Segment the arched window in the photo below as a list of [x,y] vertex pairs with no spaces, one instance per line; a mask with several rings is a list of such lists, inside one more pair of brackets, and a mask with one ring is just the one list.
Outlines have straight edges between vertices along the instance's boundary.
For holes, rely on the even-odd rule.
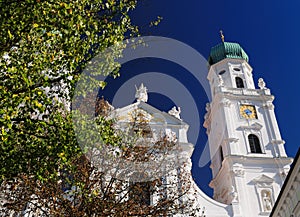
[[250,147],[251,153],[262,153],[261,147],[260,144],[259,139],[256,135],[252,134],[251,133],[248,137],[248,139]]
[[238,77],[235,78],[236,83],[236,87],[239,88],[244,88],[244,84],[242,78]]

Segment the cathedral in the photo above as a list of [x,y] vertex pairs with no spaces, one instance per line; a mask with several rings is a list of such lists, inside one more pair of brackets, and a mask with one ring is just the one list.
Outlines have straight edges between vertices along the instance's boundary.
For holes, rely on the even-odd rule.
[[[286,155],[284,141],[281,137],[274,111],[273,101],[274,97],[262,78],[259,79],[256,88],[252,73],[252,68],[249,63],[248,55],[238,43],[225,42],[223,37],[222,42],[212,48],[208,59],[209,69],[207,77],[211,90],[212,100],[206,104],[206,110],[204,126],[208,137],[211,160],[212,179],[209,186],[214,190],[213,199],[207,196],[193,182],[191,194],[195,199],[195,206],[199,208],[198,216],[213,217],[249,217],[272,216],[300,216],[299,169],[299,162],[294,170],[295,178],[290,182],[296,182],[290,184],[291,188],[287,194],[295,201],[288,211],[283,211],[284,204],[289,203],[278,197],[283,186],[288,175],[293,159]],[[167,114],[158,110],[147,103],[148,96],[146,87],[141,85],[136,94],[137,102],[120,109],[115,109],[121,119],[127,119],[126,114],[135,109],[143,110],[157,124],[163,125],[166,131],[174,133],[182,150],[181,154],[187,164],[186,170],[191,171],[191,162],[190,158],[194,149],[194,144],[189,143],[187,135],[188,125],[180,118],[180,108],[173,107]],[[285,202],[275,201],[281,199]],[[185,216],[183,213],[177,216]],[[277,211],[272,209],[276,206]]]
[[[106,107],[117,121],[119,129],[129,129],[133,131],[139,130],[132,123],[142,124],[141,139],[137,139],[134,143],[139,150],[147,150],[148,145],[158,145],[159,152],[154,152],[157,161],[145,160],[144,154],[135,156],[138,160],[138,165],[128,159],[135,157],[129,152],[125,159],[120,158],[118,163],[120,175],[115,178],[128,182],[128,189],[135,186],[137,182],[142,191],[125,197],[121,195],[116,196],[127,199],[134,198],[134,203],[141,207],[149,207],[158,203],[161,197],[178,196],[183,190],[187,192],[178,202],[183,204],[187,201],[195,216],[202,217],[300,217],[300,150],[294,160],[287,156],[276,118],[273,103],[274,97],[262,78],[258,80],[256,87],[253,77],[248,55],[238,43],[226,42],[222,36],[222,42],[211,48],[208,60],[209,68],[207,76],[211,92],[211,101],[206,103],[206,112],[203,125],[206,129],[209,145],[212,179],[209,185],[213,190],[213,198],[209,197],[197,186],[192,177],[191,171],[192,165],[191,158],[196,144],[189,143],[188,132],[189,126],[180,116],[181,108],[175,106],[168,112],[161,111],[147,103],[148,99],[147,88],[142,83],[138,89],[136,86],[135,102],[124,107],[115,109],[110,105]],[[156,190],[150,192],[150,186],[146,184],[155,179],[160,179],[161,183]],[[104,168],[108,163],[101,158],[97,157],[91,163],[95,165],[100,162],[105,162],[98,168]],[[170,216],[192,216],[182,208],[178,213],[171,214]],[[167,148],[163,149],[159,143],[160,135],[162,135]],[[71,198],[75,191],[64,191],[65,195]],[[113,162],[111,171],[116,174],[116,166]],[[41,216],[38,212],[23,216]],[[172,186],[171,190],[160,186]],[[135,134],[128,134],[130,139]],[[27,213],[26,208],[22,212]],[[9,216],[15,216],[14,212]]]

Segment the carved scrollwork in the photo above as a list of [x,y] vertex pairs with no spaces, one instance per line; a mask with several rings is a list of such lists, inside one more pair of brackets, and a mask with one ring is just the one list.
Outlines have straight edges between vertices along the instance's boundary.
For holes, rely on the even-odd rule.
[[289,172],[289,169],[288,168],[284,168],[279,170],[279,174],[283,180],[285,180]]
[[263,108],[267,109],[272,110],[275,108],[274,104],[271,102],[266,102],[268,103],[263,104]]
[[240,164],[235,164],[232,169],[232,172],[235,176],[240,177],[244,177],[245,171],[242,165]]
[[232,104],[232,102],[228,99],[225,98],[221,100],[223,101],[219,102],[226,107],[230,107]]

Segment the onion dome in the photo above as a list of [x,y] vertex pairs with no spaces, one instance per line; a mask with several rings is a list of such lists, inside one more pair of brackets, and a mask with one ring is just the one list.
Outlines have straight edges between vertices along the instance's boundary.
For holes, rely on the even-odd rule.
[[224,59],[228,58],[239,59],[243,59],[247,61],[248,62],[249,61],[249,57],[248,56],[241,46],[237,43],[228,42],[224,42],[224,37],[222,33],[221,31],[222,43],[219,44],[211,48],[210,54],[208,59],[209,65],[212,65]]

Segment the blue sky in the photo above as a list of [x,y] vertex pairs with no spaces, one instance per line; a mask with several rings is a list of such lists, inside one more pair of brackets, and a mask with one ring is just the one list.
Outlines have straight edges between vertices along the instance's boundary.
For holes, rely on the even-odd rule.
[[[221,42],[219,32],[221,28],[224,32],[226,41],[239,43],[247,53],[250,59],[249,63],[253,68],[253,73],[255,84],[261,76],[265,81],[275,98],[274,104],[278,122],[282,137],[286,142],[285,146],[288,156],[294,157],[299,147],[298,133],[300,120],[299,90],[300,74],[300,15],[298,11],[300,7],[300,1],[287,1],[290,3],[283,3],[279,0],[225,1],[216,0],[212,1],[192,0],[183,1],[175,0],[142,0],[137,8],[133,13],[135,23],[142,26],[142,36],[151,35],[169,37],[183,42],[194,48],[207,59],[211,47]],[[188,73],[179,66],[171,62],[155,59],[147,58],[142,60],[134,61],[125,64],[121,72],[121,77],[116,81],[109,83],[111,91],[115,91],[127,80],[145,72],[152,71],[164,73],[180,81],[198,101],[197,106],[202,126],[207,98],[203,95],[203,91]],[[209,167],[201,168],[197,167],[199,158],[206,141],[205,128],[199,131],[202,139],[198,139],[193,157],[193,175],[201,189],[209,195],[213,194],[208,185],[211,173]],[[170,97],[165,97],[162,92],[158,94],[152,93],[149,97],[149,103],[156,107],[167,111],[174,103]],[[162,21],[158,27],[148,28],[148,23],[158,16],[164,17]],[[176,71],[181,72],[176,75]]]

